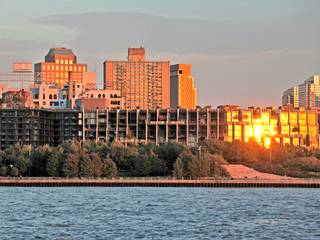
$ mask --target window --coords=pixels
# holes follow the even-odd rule
[[[91,94],[91,98],[94,98],[94,96],[95,95]]]
[[[55,93],[54,95],[54,99],[57,99],[57,95]]]
[[[101,94],[98,94],[98,98],[101,98]]]
[[[49,97],[49,99],[52,99],[52,94],[50,94]]]
[[[43,94],[43,99],[45,99],[45,94]]]
[[[64,60],[61,60],[61,64],[64,64]]]
[[[103,94],[102,97],[105,98],[105,94]]]
[[[38,99],[39,97],[38,93],[37,95],[36,93],[34,96],[35,99]]]

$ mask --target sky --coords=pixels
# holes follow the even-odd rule
[[[172,63],[191,63],[197,89],[199,106],[207,105],[236,104],[243,106],[268,106],[281,104],[281,96],[283,91],[291,86],[301,83],[312,75],[320,72],[320,1],[315,0],[160,0],[29,0],[0,0],[0,72],[9,71],[13,61],[30,61],[34,63],[43,61],[50,47],[70,47],[78,57],[78,62],[88,64],[89,69],[96,72],[98,84],[102,87],[102,63],[106,60],[126,59],[128,47],[145,47],[147,58],[151,60],[168,60]]]

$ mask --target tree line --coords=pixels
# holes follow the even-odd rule
[[[144,145],[131,145],[125,146],[121,143],[115,142],[108,144],[100,142],[96,143],[87,141],[81,144],[75,141],[68,141],[56,147],[51,147],[47,145],[37,147],[14,145],[0,152],[0,176],[59,177],[75,178],[80,177],[103,177],[110,178],[119,176],[136,177],[159,176],[171,176],[179,178],[200,177],[229,177],[222,165],[230,163],[239,163],[263,172],[296,177],[320,177],[320,153],[303,147],[283,146],[273,142],[271,148],[267,149],[252,141],[247,143],[237,142],[231,143],[212,140],[206,140],[201,142],[196,146],[188,147],[182,144],[170,143],[163,145],[148,144]]]

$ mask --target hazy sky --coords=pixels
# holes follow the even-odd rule
[[[200,105],[239,104],[243,106],[256,105],[264,106],[280,104],[282,90],[303,81],[313,74],[320,72],[320,0],[205,0],[54,0],[0,0],[0,71],[8,71],[12,62],[22,60],[37,62],[42,61],[50,47],[71,47],[81,63],[88,63],[90,69],[97,72],[98,82],[102,84],[102,62],[107,59],[125,59],[128,47],[145,46],[148,59],[157,59],[168,60],[172,63],[192,63]]]

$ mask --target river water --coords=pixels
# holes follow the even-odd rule
[[[0,188],[0,239],[274,239],[316,239],[320,239],[320,191],[316,189],[257,189],[253,188],[241,189],[219,188],[91,188],[71,187],[69,188]]]

